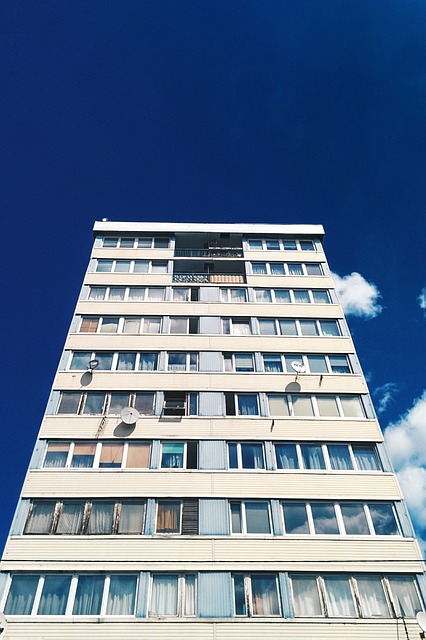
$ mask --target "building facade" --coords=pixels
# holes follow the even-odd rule
[[[94,639],[183,638],[202,640],[334,638],[371,639],[420,638],[415,614],[425,608],[426,586],[422,559],[398,483],[385,451],[382,435],[322,248],[323,230],[320,225],[274,225],[129,223],[102,221],[94,225],[94,246],[3,557],[0,578],[0,607],[7,620],[6,638],[41,640],[88,638]]]

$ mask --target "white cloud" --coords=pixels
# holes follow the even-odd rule
[[[334,273],[332,275],[338,295],[344,311],[346,315],[352,315],[367,318],[374,318],[384,309],[378,302],[381,295],[377,287],[374,283],[369,283],[360,273],[354,272],[350,274],[342,277]]]
[[[426,287],[424,288],[423,288],[420,294],[417,299],[419,304],[421,308],[426,310]]]
[[[397,384],[393,382],[389,382],[379,387],[374,390],[373,394],[377,402],[377,413],[380,414],[384,412],[392,401],[393,401],[394,397],[399,390]]]
[[[423,529],[422,538],[426,538],[426,390],[422,396],[415,401],[411,409],[395,423],[388,426],[384,435],[388,451],[395,468],[414,522],[418,529]]]

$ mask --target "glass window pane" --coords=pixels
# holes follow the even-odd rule
[[[288,400],[286,395],[268,394],[269,411],[269,415],[274,416],[289,416]]]
[[[154,240],[154,248],[158,249],[159,248],[168,248],[169,246],[169,238],[165,237],[155,237]]]
[[[130,616],[134,614],[136,594],[137,580],[137,576],[119,575],[112,575],[110,579],[110,585],[109,589],[106,614],[109,615],[126,615]]]
[[[154,403],[155,393],[138,393],[136,394],[135,407],[141,415],[154,415]]]
[[[114,502],[94,501],[93,500],[92,505],[91,513],[87,528],[87,534],[100,534],[104,535],[111,534],[112,530],[114,507]]]
[[[39,580],[39,575],[13,575],[12,580],[4,610],[5,615],[30,615],[32,610],[36,591]]]
[[[149,301],[164,301],[165,297],[165,288],[156,287],[154,288],[148,288],[147,292],[147,296]]]
[[[241,502],[239,501],[237,502],[231,502],[230,506],[231,512],[231,532],[234,534],[238,534],[242,533],[242,525],[241,506]]]
[[[339,530],[335,513],[334,505],[331,503],[312,503],[311,508],[314,524],[316,534],[332,534],[336,535],[339,534]]]
[[[308,240],[305,241],[301,240],[300,242],[300,246],[301,250],[306,251],[314,251],[314,246],[312,241]]]
[[[328,321],[322,320],[320,322],[321,329],[323,336],[340,336],[339,326],[338,325],[337,321],[333,320]]]
[[[80,404],[81,394],[78,392],[62,392],[60,402],[58,409],[58,414],[77,414],[78,410]]]
[[[134,273],[148,273],[149,269],[149,261],[147,260],[135,260],[134,267]]]
[[[174,288],[172,289],[173,301],[179,301],[181,302],[190,301],[190,289],[188,288]]]
[[[261,443],[242,443],[241,446],[242,466],[246,469],[264,469],[263,447]]]
[[[238,415],[259,415],[258,403],[258,399],[257,394],[237,394]]]
[[[391,504],[381,503],[368,503],[371,518],[373,522],[374,528],[376,535],[399,535],[398,527]]]
[[[96,448],[96,444],[84,443],[75,443],[71,463],[71,468],[91,468],[93,465],[95,454]]]
[[[303,269],[302,264],[298,263],[288,263],[288,269],[289,275],[296,276],[303,275]]]
[[[95,359],[99,361],[98,362],[97,370],[111,370],[112,365],[113,353],[108,353],[100,352],[95,354]]]
[[[69,447],[69,443],[49,443],[47,451],[45,457],[43,467],[46,468],[61,468],[65,467],[66,462],[68,455]]]
[[[251,577],[251,584],[253,604],[253,616],[279,616],[280,614],[277,589],[277,583],[274,575],[261,575],[253,574]]]
[[[158,500],[157,514],[156,531],[158,533],[180,533],[180,523],[181,501],[169,501]]]
[[[325,469],[325,463],[322,449],[323,448],[319,445],[310,444],[312,445],[302,444],[301,446],[301,450],[304,467],[306,469]]]
[[[156,334],[160,333],[161,323],[161,317],[145,317],[143,321],[143,333],[150,334]]]
[[[292,576],[292,582],[294,601],[295,617],[307,617],[322,616],[322,611],[319,596],[316,577],[306,576]]]
[[[357,579],[357,586],[359,592],[363,617],[389,617],[389,611],[380,576],[359,576]]]
[[[297,456],[296,445],[294,444],[275,443],[275,449],[277,465],[277,469],[295,469],[299,468],[299,465]]]
[[[130,397],[129,393],[116,392],[112,392],[110,396],[110,401],[109,405],[108,414],[113,415],[119,415],[124,407],[129,406],[130,402]]]
[[[229,294],[231,303],[232,302],[246,302],[246,290],[244,289],[229,289]]]
[[[299,417],[309,417],[314,415],[312,403],[310,396],[297,395],[293,394],[295,395],[291,395],[293,415]]]
[[[124,322],[123,333],[130,334],[136,334],[140,333],[140,327],[141,319],[136,317],[134,318],[125,318]]]
[[[40,615],[64,615],[65,613],[69,590],[71,582],[71,576],[65,575],[46,575],[44,581],[41,597],[37,613]]]
[[[158,353],[141,353],[140,356],[139,366],[139,370],[150,371],[157,370]]]
[[[113,264],[113,260],[97,260],[96,272],[111,272]]]
[[[272,301],[272,294],[270,289],[257,289],[255,290],[256,302],[261,303],[271,303]]]
[[[301,364],[299,365],[303,365],[303,359],[301,354],[290,354],[285,356],[286,372],[294,375],[296,372],[292,365],[292,363],[297,362]]]
[[[183,468],[184,464],[184,444],[180,443],[168,442],[170,443],[162,442],[162,451],[161,468]]]
[[[98,615],[100,614],[105,576],[87,575],[79,575],[78,584],[73,609],[73,615]]]
[[[135,369],[136,355],[135,353],[123,353],[119,353],[117,366],[117,370],[124,370],[131,371]]]
[[[182,317],[175,317],[170,319],[170,334],[183,334],[188,333],[188,318]]]
[[[92,352],[75,352],[72,357],[70,366],[70,370],[85,370],[88,368],[88,364],[91,359]]]
[[[137,244],[138,248],[149,248],[149,250],[152,246],[152,238],[148,237],[140,237]]]
[[[282,362],[280,354],[263,354],[263,358],[264,370],[265,372],[278,373],[282,372],[283,370]]]
[[[310,533],[308,521],[307,517],[306,504],[302,503],[286,502],[282,504],[284,517],[285,531],[288,534],[308,534]]]
[[[130,270],[130,260],[116,260],[116,263],[114,271],[117,273],[128,273]]]
[[[103,247],[113,248],[117,247],[118,242],[118,238],[116,237],[105,237],[103,240]]]
[[[281,276],[285,275],[284,266],[282,263],[271,263],[270,265],[271,275],[280,276]]]
[[[245,319],[234,319],[236,318],[232,319],[232,333],[235,335],[249,335],[251,334],[251,330],[250,321]]]
[[[128,468],[149,468],[150,446],[148,443],[129,443],[128,448],[126,466]]]
[[[118,329],[118,325],[119,319],[118,317],[109,317],[105,318],[105,316],[102,320],[102,324],[100,330],[101,333],[117,333]]]
[[[89,296],[89,300],[104,300],[106,295],[106,287],[91,287],[90,290]]]
[[[328,370],[326,361],[325,356],[321,355],[309,355],[307,356],[309,367],[310,373],[328,373]]]
[[[152,582],[152,589],[151,606],[149,611],[150,615],[166,615],[177,616],[178,610],[178,575],[159,575],[153,575]]]
[[[159,262],[153,261],[152,264],[152,273],[157,274],[166,274],[168,271],[168,263],[166,262]]]
[[[307,290],[297,289],[293,291],[295,302],[296,303],[310,303],[310,299],[309,294]]]
[[[145,288],[143,287],[130,287],[129,290],[128,300],[131,301],[143,301],[145,297]]]
[[[343,411],[344,416],[347,417],[364,418],[364,413],[360,396],[340,396],[340,399]]]
[[[262,240],[260,239],[249,239],[248,241],[249,249],[252,250],[262,250],[263,248]]]
[[[380,469],[374,446],[362,445],[353,445],[352,447],[358,470],[365,471],[379,471]]]
[[[297,250],[297,246],[296,241],[292,240],[284,240],[283,243],[284,250]]]
[[[317,275],[322,275],[322,269],[320,264],[312,263],[308,263],[307,262],[306,267],[307,274],[312,276],[312,275],[316,276]]]
[[[362,503],[343,503],[340,505],[346,533],[349,535],[369,535],[370,533],[364,509]]]
[[[82,527],[85,502],[69,501],[63,503],[56,531],[57,534],[66,535],[77,535],[81,533]]]
[[[266,249],[269,250],[280,250],[280,245],[279,240],[266,240]]]
[[[99,464],[99,468],[119,468],[121,467],[123,451],[123,446],[121,443],[115,444],[107,444],[103,443],[102,446]]]
[[[120,241],[120,247],[123,248],[133,248],[134,246],[135,239],[134,238],[122,237]]]
[[[190,353],[189,356],[189,370],[192,371],[197,371],[198,369],[198,353]]]
[[[229,443],[228,446],[229,468],[234,469],[238,468],[237,448],[237,444],[235,443]]]
[[[244,615],[244,617],[247,613],[244,584],[244,576],[240,574],[235,574],[233,578],[234,578],[234,591],[235,613],[236,616]]]
[[[51,530],[56,505],[56,501],[43,501],[39,502],[34,502],[32,505],[31,511],[25,527],[25,534],[49,534]]]
[[[256,263],[252,263],[252,273],[255,275],[266,275],[267,273],[267,267],[265,262],[260,262]]]
[[[183,612],[185,616],[196,616],[196,578],[194,574],[185,574],[185,591],[184,608],[184,612]]]
[[[124,287],[110,287],[110,289],[108,299],[111,301],[120,301],[124,300],[126,288]]]
[[[324,576],[324,581],[328,607],[328,613],[329,617],[357,617],[352,594],[348,578],[340,576]]]
[[[251,354],[235,354],[234,359],[235,357],[235,372],[254,372],[253,355]]]
[[[267,534],[271,533],[270,528],[268,504],[267,502],[246,502],[245,503],[246,525],[247,533],[256,534]]]
[[[318,304],[329,304],[330,302],[330,298],[327,290],[321,290],[313,289],[312,291],[314,302]]]
[[[275,294],[275,299],[277,303],[286,304],[291,303],[290,291],[285,289],[276,289],[274,290]]]
[[[296,322],[295,320],[287,319],[280,319],[279,322],[280,329],[281,335],[290,336],[290,335],[294,336],[298,335],[297,326],[296,327]]]
[[[330,459],[331,467],[334,470],[353,470],[353,466],[348,447],[346,444],[331,444],[327,446]]]
[[[143,532],[145,508],[145,501],[122,501],[118,529],[118,534],[142,534]]]
[[[412,577],[406,576],[396,576],[394,577],[389,577],[389,583],[390,585],[397,616],[405,618],[414,618],[419,611],[423,611]]]
[[[317,324],[315,320],[300,320],[301,334],[304,336],[315,336],[319,335]]]
[[[96,393],[90,392],[86,394],[86,398],[83,411],[84,414],[100,414],[102,413],[105,401],[105,393]]]
[[[176,353],[170,352],[168,355],[168,371],[186,371],[186,361],[187,357],[186,353]]]
[[[339,416],[339,412],[336,399],[334,396],[317,395],[316,397],[319,415],[323,417],[335,417]]]
[[[329,356],[330,365],[333,373],[346,374],[351,372],[347,358],[345,355],[341,356],[337,355],[335,356]]]
[[[258,321],[259,323],[259,327],[260,335],[275,335],[277,334],[277,330],[275,320],[271,319],[260,319]]]
[[[87,333],[96,333],[99,325],[99,318],[83,317],[79,332]]]

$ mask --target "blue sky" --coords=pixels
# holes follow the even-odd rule
[[[425,271],[426,131],[426,2],[417,0],[118,0],[4,0],[0,5],[0,84],[1,88],[0,197],[3,236],[2,249],[3,301],[1,318],[3,342],[3,462],[0,472],[3,500],[0,522],[0,547],[6,536],[87,263],[93,222],[105,217],[115,220],[229,222],[322,223],[326,230],[325,247],[332,270],[340,276],[338,282],[360,358],[384,428],[391,424],[387,437],[419,531],[426,540],[426,404],[424,373],[426,285]]]

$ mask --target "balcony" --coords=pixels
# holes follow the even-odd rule
[[[207,258],[243,258],[243,252],[241,248],[237,247],[208,247],[210,248],[190,249],[175,249],[175,257],[184,257]]]
[[[245,279],[244,275],[240,274],[207,273],[185,273],[179,272],[173,274],[172,281],[176,283],[195,283],[200,284],[204,283],[215,284],[222,283],[241,284],[245,283]]]

